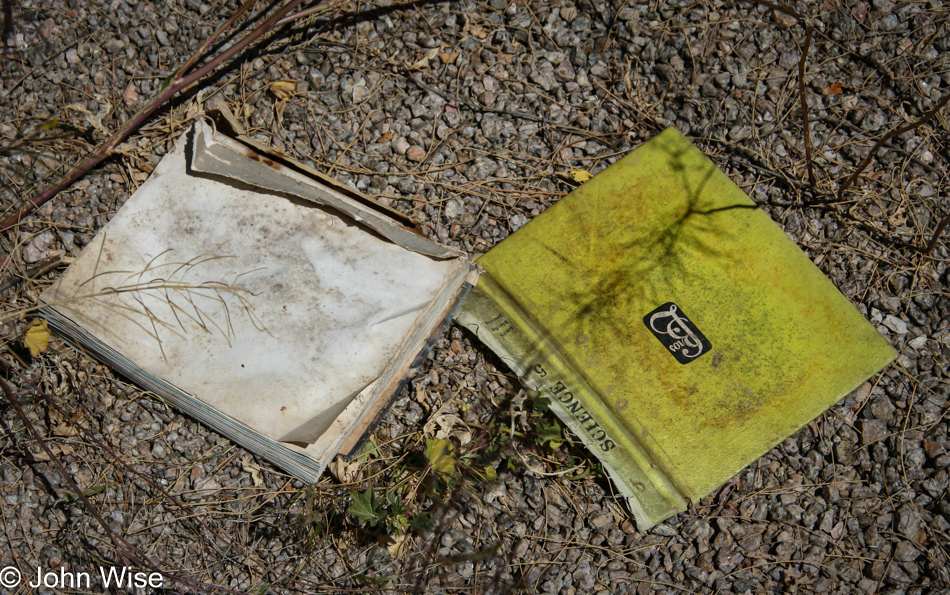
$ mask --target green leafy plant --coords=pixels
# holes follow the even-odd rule
[[[530,417],[536,418],[532,438],[534,443],[544,447],[548,447],[552,450],[556,450],[566,442],[564,431],[564,427],[558,419],[550,414],[550,400],[546,397],[541,396],[532,401],[532,405],[534,410]]]
[[[454,439],[433,437],[423,438],[417,434],[400,444],[401,455],[394,457],[391,446],[372,437],[354,461],[359,462],[371,483],[351,492],[352,502],[344,511],[350,522],[367,528],[374,539],[387,545],[391,555],[397,557],[409,547],[411,535],[420,535],[435,531],[440,508],[453,499],[459,490],[477,489],[497,480],[499,465],[503,465],[513,434],[524,439],[526,434],[514,430],[504,417],[483,424],[467,424],[472,433],[463,450]],[[549,438],[564,440],[558,422],[549,422],[558,426]]]
[[[379,522],[384,521],[388,515],[387,511],[383,509],[381,501],[376,498],[373,489],[369,489],[363,492],[357,492],[353,494],[353,504],[347,508],[347,513],[352,515],[358,519],[360,525],[367,524],[371,527],[375,527]]]
[[[539,417],[535,425],[534,432],[534,442],[539,445],[548,447],[554,450],[558,449],[565,441],[563,427],[557,419],[550,420],[543,417]]]

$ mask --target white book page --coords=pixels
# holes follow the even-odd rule
[[[43,299],[148,373],[161,378],[275,440],[314,443],[353,398],[377,379],[411,330],[420,313],[464,262],[457,259],[438,260],[403,248],[332,212],[291,198],[255,191],[244,184],[187,173],[184,143],[180,142]]]

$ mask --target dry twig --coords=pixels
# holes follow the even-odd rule
[[[16,225],[26,216],[81,178],[98,164],[112,155],[115,149],[171,98],[196,83],[274,28],[293,10],[302,4],[304,0],[291,0],[267,19],[235,43],[212,58],[189,75],[188,70],[200,59],[221,33],[239,19],[258,0],[248,0],[226,24],[214,32],[208,40],[177,70],[166,81],[159,94],[148,103],[88,156],[71,169],[57,182],[36,195],[0,224],[0,232],[5,231]],[[329,0],[334,5],[343,0]]]

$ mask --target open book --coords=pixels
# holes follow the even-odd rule
[[[449,317],[465,291],[471,268],[467,255],[425,239],[384,208],[316,176],[279,155],[265,153],[216,131],[204,118],[167,153],[154,172],[83,251],[60,280],[41,296],[43,315],[60,334],[198,420],[303,479],[315,481],[337,452],[350,453],[394,394],[435,329]]]
[[[755,459],[827,409],[896,357],[895,351],[776,224],[681,134],[671,128],[655,137],[571,193],[476,261],[484,270],[456,318],[513,368],[526,384],[549,398],[553,410],[600,460],[629,504],[641,529],[648,528],[699,501]]]

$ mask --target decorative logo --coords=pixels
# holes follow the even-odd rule
[[[644,317],[644,324],[681,364],[688,364],[711,349],[711,343],[679,307],[674,302],[668,302],[655,309]]]

